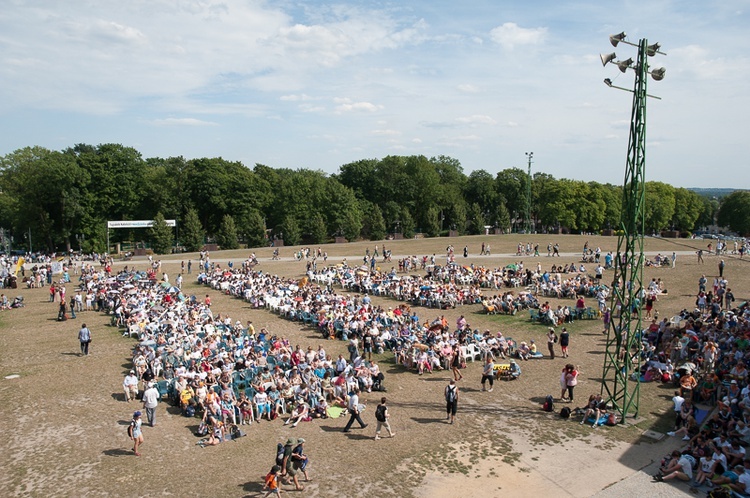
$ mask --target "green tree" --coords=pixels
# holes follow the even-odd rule
[[[316,212],[312,215],[308,221],[308,225],[307,230],[314,244],[322,244],[328,241],[327,227],[324,219],[321,214]]]
[[[413,237],[415,232],[415,224],[414,219],[411,214],[408,208],[403,208],[401,214],[401,229],[403,234],[405,238],[409,239]]]
[[[222,218],[222,220],[218,230],[215,235],[217,242],[222,249],[227,249],[227,250],[239,248],[237,228],[234,219],[231,215],[227,214]]]
[[[454,204],[448,208],[446,220],[449,228],[457,230],[460,236],[466,232],[467,214],[466,204],[462,200]]]
[[[437,207],[433,206],[428,210],[426,214],[426,218],[423,224],[423,229],[427,236],[432,237],[436,237],[440,235],[440,229],[439,212]]]
[[[472,203],[469,207],[467,215],[468,221],[468,230],[469,234],[473,235],[484,234],[484,230],[485,220],[482,212],[480,207],[478,203]]]
[[[647,182],[645,186],[645,205],[644,209],[645,219],[645,229],[650,232],[656,232],[669,227],[670,220],[673,218],[675,209],[675,200],[674,187],[662,182]]]
[[[267,245],[266,234],[266,226],[263,218],[257,210],[253,209],[241,217],[241,227],[240,231],[247,243],[248,247],[264,247]]]
[[[362,232],[364,237],[374,241],[385,239],[386,231],[386,227],[384,218],[381,210],[378,205],[371,203],[367,201],[363,201],[361,209],[363,216],[363,228]]]
[[[293,216],[287,215],[284,219],[279,231],[280,231],[285,245],[291,245],[291,246],[299,244],[301,239],[301,230],[298,222]]]
[[[196,210],[191,208],[187,210],[182,222],[179,233],[181,240],[181,244],[190,252],[194,252],[200,250],[204,243],[205,233],[198,217]]]
[[[743,236],[750,234],[750,191],[735,191],[725,198],[721,204],[718,214],[717,221],[720,226],[727,226],[732,230]]]
[[[162,213],[158,212],[153,219],[153,225],[149,228],[148,235],[152,249],[157,254],[169,254],[173,245],[173,232],[172,228],[168,226]]]
[[[677,231],[693,231],[704,207],[701,197],[693,191],[683,188],[677,188],[674,190],[675,204],[675,208],[672,220],[672,224]]]
[[[494,219],[493,222],[497,227],[506,231],[510,229],[511,224],[510,219],[510,215],[506,207],[504,202],[498,202],[494,209],[493,214]]]

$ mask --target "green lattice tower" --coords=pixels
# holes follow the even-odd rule
[[[610,299],[612,315],[607,332],[606,349],[602,380],[602,396],[609,402],[613,404],[623,423],[628,415],[638,417],[640,386],[640,343],[642,327],[641,306],[642,278],[644,258],[643,249],[644,228],[646,111],[648,66],[647,61],[647,39],[641,39],[638,46],[638,57],[634,69],[636,73],[632,110],[627,162],[623,187],[622,209],[619,229],[617,253],[614,262],[614,275]],[[635,380],[629,377],[635,372]]]

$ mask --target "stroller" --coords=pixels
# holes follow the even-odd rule
[[[23,296],[18,296],[13,299],[13,300],[10,306],[12,308],[20,308],[25,306],[23,302],[24,300]]]

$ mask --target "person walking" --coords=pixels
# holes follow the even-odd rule
[[[78,337],[80,344],[81,351],[81,355],[89,355],[89,346],[92,339],[91,335],[91,331],[87,327],[85,323],[84,323],[78,333]]]
[[[567,358],[569,356],[568,352],[569,342],[569,333],[564,326],[559,337],[559,341],[563,358]]]
[[[148,422],[150,427],[154,427],[156,423],[155,417],[156,415],[156,409],[158,404],[159,393],[155,382],[149,382],[148,386],[143,395],[143,407],[146,413]]]
[[[676,265],[676,261],[677,257],[676,252],[673,252],[671,258],[671,267],[674,269]]]
[[[555,352],[554,348],[555,344],[558,340],[558,337],[553,327],[549,327],[547,335],[547,342],[548,350],[550,354],[550,357],[553,361],[555,358]]]
[[[447,416],[446,420],[448,420],[450,424],[454,423],[457,410],[458,400],[459,396],[459,392],[455,382],[455,380],[451,379],[449,384],[450,385],[446,386],[444,396],[445,394]]]
[[[142,422],[141,415],[143,414],[139,411],[135,411],[128,430],[128,434],[130,438],[134,443],[133,450],[136,457],[141,455],[138,450],[143,443],[143,437],[141,428]]]
[[[725,261],[722,259],[719,263],[718,265],[719,275],[720,278],[723,278],[723,274],[725,266]]]
[[[489,388],[488,392],[493,392],[494,374],[494,363],[491,355],[487,355],[486,362],[483,367],[481,382],[482,387],[481,391],[485,391],[485,385],[488,380],[490,388]]]
[[[375,437],[374,439],[377,440],[381,439],[380,436],[381,428],[384,426],[388,433],[391,438],[395,435],[392,431],[388,420],[390,416],[388,408],[386,404],[387,400],[386,397],[382,397],[380,403],[377,407],[375,412],[375,416],[377,421]]]
[[[454,376],[454,380],[458,381],[462,379],[463,377],[459,370],[461,367],[464,360],[462,357],[462,351],[457,343],[453,348],[451,359],[451,370]]]
[[[367,427],[367,424],[363,422],[360,415],[359,394],[360,391],[359,388],[355,388],[349,398],[348,405],[348,409],[350,414],[350,418],[343,431],[343,432],[348,433],[355,420],[359,423],[361,428],[363,429]]]

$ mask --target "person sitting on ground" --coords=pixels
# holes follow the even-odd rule
[[[289,425],[291,422],[292,427],[296,427],[300,421],[308,419],[309,413],[309,409],[306,403],[302,402],[299,402],[290,415],[290,416],[284,423],[284,425]]]
[[[712,451],[711,455],[700,457],[698,471],[693,486],[698,487],[702,485],[705,481],[709,481],[713,478],[715,473],[718,472],[717,467],[723,471],[723,463],[726,461],[721,458],[723,455],[720,449],[712,445]]]
[[[521,369],[514,359],[511,359],[510,361],[509,376],[509,380],[514,380],[520,377],[521,375]]]
[[[521,342],[518,349],[517,353],[520,359],[527,361],[529,358],[530,354],[530,350],[526,342]]]
[[[604,413],[606,413],[606,403],[602,401],[602,396],[599,394],[592,394],[589,399],[587,406],[580,424],[583,425],[588,420],[589,416],[594,415],[594,421],[591,427],[596,428],[599,424],[599,420]]]
[[[689,481],[693,478],[692,467],[696,460],[690,455],[686,454],[682,454],[677,450],[672,451],[672,457],[668,464],[660,469],[660,473],[655,476],[654,477],[656,481],[660,482],[677,478],[678,479],[684,481]]]

